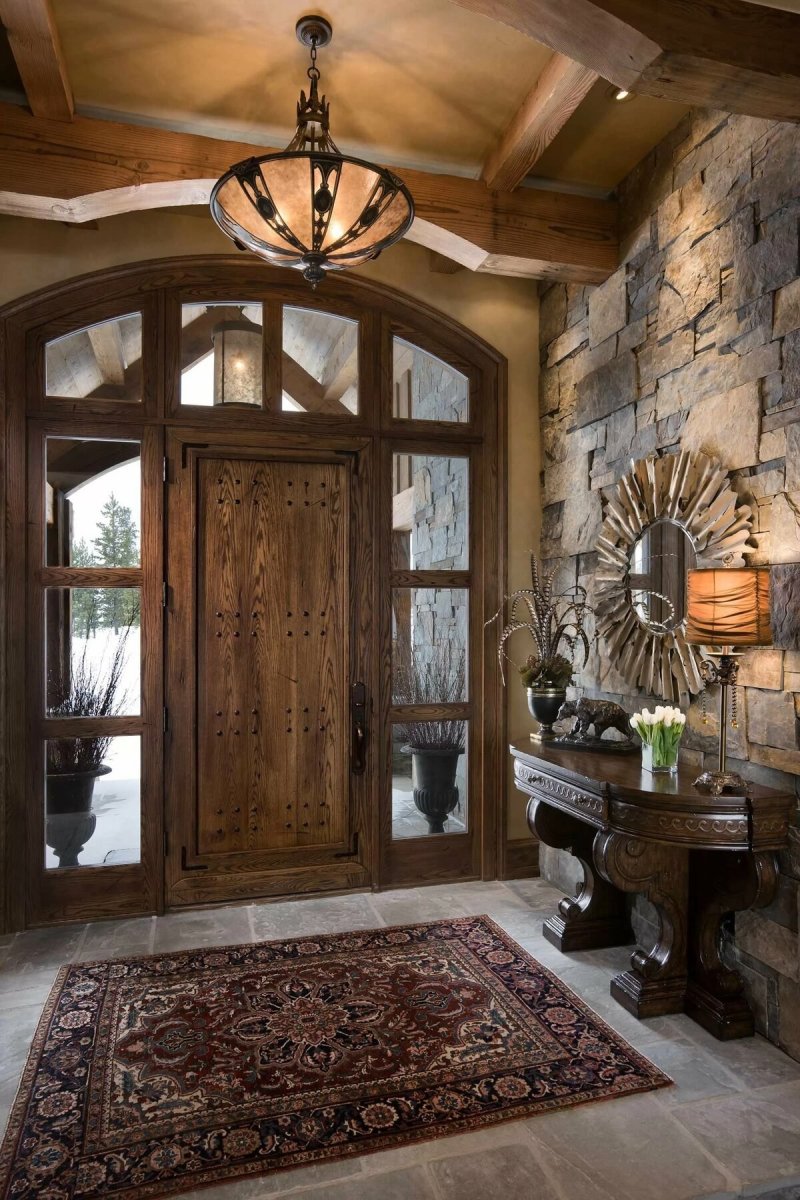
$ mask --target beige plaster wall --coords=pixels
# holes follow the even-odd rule
[[[360,271],[364,275],[409,294],[453,317],[499,350],[508,359],[509,586],[513,588],[526,584],[528,549],[539,544],[538,299],[535,282],[477,274],[464,270],[452,275],[431,272],[428,251],[405,241]],[[0,217],[0,304],[53,283],[114,265],[181,254],[227,253],[231,246],[204,212],[182,212],[152,212],[114,217],[86,227],[8,217]],[[530,726],[522,688],[511,687],[508,693],[509,736],[523,736]],[[524,807],[509,783],[509,832],[511,837],[525,837]]]

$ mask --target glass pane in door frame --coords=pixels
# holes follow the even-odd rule
[[[380,545],[382,549],[381,590],[382,633],[388,666],[379,725],[381,732],[381,885],[477,877],[481,874],[482,772],[480,665],[483,650],[482,607],[474,603],[472,567],[480,550],[479,494],[475,485],[479,446],[429,435],[388,442],[384,447]]]
[[[162,704],[161,657],[161,536],[162,456],[160,431],[151,428],[83,421],[32,422],[28,430],[28,639],[25,670],[27,715],[26,770],[28,793],[34,800],[26,838],[28,922],[38,924],[155,911],[160,903]],[[142,496],[141,512],[130,516],[137,530],[122,529],[120,545],[128,538],[127,552],[118,556],[113,545],[102,555],[77,554],[68,532],[54,540],[64,548],[55,558],[47,518],[53,515],[47,473],[48,439],[73,442],[76,452],[70,461],[59,460],[59,480],[69,488],[73,474],[79,485],[95,478],[90,447],[97,446],[99,479],[106,462],[132,476],[138,462],[141,474],[131,495]],[[126,666],[132,693],[127,702],[90,715],[75,715],[72,702],[58,703],[59,682],[52,679],[53,663],[69,676],[71,686],[76,665],[83,685],[106,691],[109,667],[96,642],[106,627],[112,655],[129,641],[121,636],[123,625],[132,633],[129,643],[141,666]],[[107,771],[98,771],[91,795],[75,801],[75,788],[64,790],[63,776],[73,761],[82,777],[99,744]],[[63,520],[72,521],[72,504],[62,502]],[[109,531],[91,529],[92,542]],[[74,654],[73,638],[82,643],[83,653]],[[116,560],[136,565],[108,565]]]

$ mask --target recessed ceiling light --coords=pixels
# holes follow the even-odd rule
[[[622,103],[630,101],[635,98],[635,94],[625,89],[619,88],[612,84],[607,91],[608,98],[617,103]]]

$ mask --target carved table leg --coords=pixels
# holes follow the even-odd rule
[[[727,852],[708,850],[691,851],[690,868],[689,982],[686,1001],[686,1013],[722,1041],[754,1034],[753,1016],[745,997],[741,977],[722,963],[720,956],[720,921],[728,913],[769,904],[774,895],[777,876],[777,861],[774,852]]]
[[[595,827],[532,797],[528,804],[527,817],[529,826],[543,843],[553,848],[569,850],[583,868],[584,880],[574,897],[566,897],[560,901],[557,914],[549,918],[543,925],[543,935],[560,950],[566,952],[628,944],[633,938],[624,894],[598,876],[592,857],[592,847],[595,835]]]
[[[625,891],[644,894],[655,907],[659,920],[659,931],[655,946],[648,953],[637,947],[631,957],[631,969],[616,976],[611,983],[611,996],[638,1018],[683,1011],[687,984],[687,927],[689,854],[686,848],[634,838],[624,833],[599,832],[594,841],[594,859],[599,872],[608,882]]]

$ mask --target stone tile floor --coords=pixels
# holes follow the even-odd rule
[[[34,1028],[58,967],[65,962],[412,922],[486,912],[675,1081],[675,1088],[551,1113],[459,1136],[185,1194],[186,1200],[249,1200],[288,1196],[311,1200],[681,1200],[800,1199],[800,1065],[759,1037],[721,1044],[683,1015],[638,1022],[612,1001],[607,990],[611,974],[628,963],[625,949],[561,955],[541,937],[541,921],[552,912],[560,894],[542,880],[466,884],[215,909],[30,932],[0,940],[0,1124],[4,1125]]]

